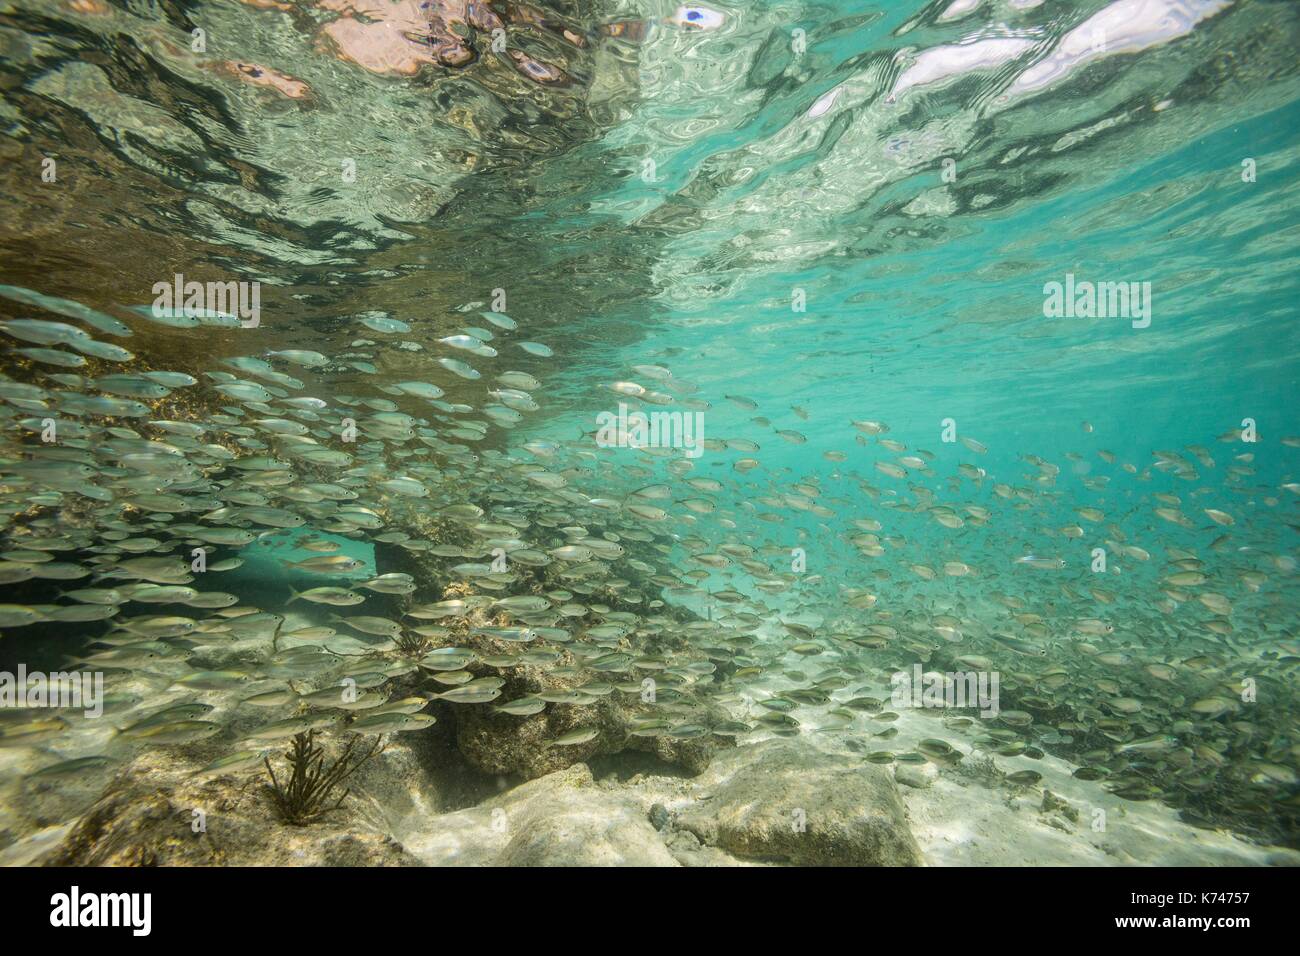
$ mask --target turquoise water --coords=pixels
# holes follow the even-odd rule
[[[596,627],[631,620],[619,652],[707,663],[708,679],[684,678],[692,709],[663,734],[746,747],[772,736],[844,754],[907,753],[934,736],[1009,775],[1053,764],[1071,799],[1158,805],[1166,819],[1267,846],[1297,845],[1297,702],[1298,284],[1300,156],[1296,9],[1272,3],[1157,0],[1074,3],[557,3],[464,8],[456,3],[15,3],[0,6],[4,173],[0,318],[74,322],[78,316],[29,290],[111,314],[134,334],[89,333],[133,352],[128,362],[3,353],[5,582],[2,668],[59,666],[132,641],[114,626],[145,613],[190,615],[193,605],[120,601],[112,622],[58,622],[66,590],[113,585],[125,535],[151,555],[188,553],[197,523],[268,533],[274,522],[238,508],[284,508],[303,524],[213,557],[243,557],[219,582],[259,624],[223,650],[182,635],[163,635],[163,663],[133,659],[116,678],[135,696],[118,728],[186,697],[188,671],[238,671],[238,687],[199,688],[215,729],[175,744],[198,770],[256,732],[243,696],[283,679],[285,635],[359,613],[398,621],[405,636],[434,620],[409,613],[435,601],[483,598],[420,648],[474,645],[465,680],[507,680],[500,704],[559,677],[604,685],[587,652],[613,649]],[[1033,716],[984,736],[979,725],[900,722],[899,746],[847,703],[911,666],[1002,674],[1002,709]],[[615,759],[629,748],[600,691],[526,718],[544,740],[599,722],[596,739],[486,759],[467,744],[474,701],[431,704],[468,776],[493,773],[513,785],[583,759]],[[50,760],[108,755],[82,782],[86,800],[49,797],[49,812],[6,811],[5,845],[75,819],[99,788],[153,745],[105,741],[77,723],[11,732],[1,767],[11,805]],[[262,313],[255,329],[149,321],[153,284],[174,276],[261,283]],[[387,674],[391,701],[438,693],[419,657],[373,633],[323,639],[329,654],[294,678],[295,696],[334,682],[353,657]],[[618,407],[695,415],[704,449],[602,447],[592,438]],[[87,413],[66,396],[105,393],[103,375],[149,371],[193,376],[134,415]],[[1150,312],[1048,316],[1049,285],[1134,282]],[[412,595],[371,591],[363,607],[290,604],[288,587],[360,587],[378,574],[409,575]],[[560,662],[485,663],[515,649],[461,626],[562,628],[540,641]],[[266,483],[148,421],[197,422],[236,459],[271,456]],[[193,473],[127,462],[112,441],[169,441]],[[365,564],[344,574],[294,572],[313,536]],[[43,444],[28,419],[48,411],[89,431]],[[83,461],[97,497],[26,462]],[[547,558],[584,535],[621,544],[624,554]],[[499,612],[490,600],[558,591],[547,609]],[[80,584],[46,576],[35,550],[84,569]],[[261,384],[265,397],[219,394],[216,372]],[[796,692],[795,729],[758,719]],[[307,461],[296,428],[346,459]],[[149,492],[188,499],[174,511],[132,503]],[[9,332],[5,349],[64,346]],[[654,667],[615,671],[632,692]],[[320,352],[318,366],[284,358],[285,349]],[[510,570],[482,569],[499,546]],[[307,711],[296,697],[268,719]],[[433,399],[396,386],[431,382]]]

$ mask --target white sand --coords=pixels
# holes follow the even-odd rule
[[[1028,789],[986,782],[929,765],[911,765],[934,779],[928,789],[899,785],[914,835],[931,866],[1098,866],[1128,865],[1183,866],[1263,865],[1273,862],[1300,863],[1300,853],[1285,848],[1262,846],[1224,830],[1203,830],[1179,820],[1177,811],[1157,801],[1129,801],[1107,792],[1100,781],[1087,782],[1071,776],[1077,766],[1050,754],[1040,758],[991,756],[998,769],[1006,773],[1031,769],[1043,775],[1039,784]],[[816,731],[818,720],[825,720],[826,707],[800,707],[793,713],[807,734],[811,729],[822,748],[847,751],[850,738],[870,751],[910,752],[922,738],[941,738],[965,755],[964,764],[990,755],[973,751],[972,739],[985,731],[977,717],[973,726],[961,731],[945,728],[943,709],[893,708],[888,685],[864,681],[875,689],[837,691],[834,698],[841,702],[860,693],[878,697],[900,718],[890,724],[861,715],[845,730]],[[800,686],[777,676],[750,688],[755,701]],[[1077,815],[1073,822],[1060,812],[1041,812],[1045,790],[1068,802]],[[899,731],[892,739],[876,739],[870,735],[892,727]],[[745,716],[753,719],[764,711],[752,705]],[[807,663],[790,656],[787,667]]]
[[[1178,819],[1177,811],[1157,801],[1129,801],[1107,792],[1100,781],[1084,781],[1071,776],[1077,766],[1050,754],[1040,758],[992,756],[1000,771],[1034,770],[1043,776],[1035,787],[1018,788],[968,777],[952,770],[925,771],[934,778],[930,788],[899,787],[916,838],[931,865],[1058,866],[1150,865],[1203,866],[1264,864],[1271,854],[1293,852],[1256,845],[1227,831],[1198,829]],[[946,729],[939,710],[904,709],[892,725],[900,731],[891,741],[872,741],[870,749],[887,749],[900,753],[914,750],[919,741],[928,737],[943,739],[965,754],[964,763],[989,756],[972,750],[970,739],[984,730],[977,725],[963,733]],[[1042,812],[1044,790],[1069,803],[1078,818],[1072,821],[1060,811]],[[877,730],[887,726],[866,721]]]

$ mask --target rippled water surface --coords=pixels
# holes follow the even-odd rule
[[[720,754],[774,739],[861,765],[939,771],[903,794],[930,862],[1085,862],[1053,849],[1029,859],[945,857],[940,826],[1016,800],[1082,848],[1104,847],[1093,812],[1142,816],[1170,840],[1296,848],[1300,826],[1297,598],[1300,183],[1300,8],[1250,0],[755,2],[685,6],[651,0],[522,3],[400,0],[0,1],[0,420],[0,671],[103,675],[104,716],[8,698],[0,710],[0,850],[8,861],[79,860],[78,820],[126,778],[258,782],[298,734],[334,757],[355,740],[385,744],[366,771],[437,739],[422,765],[447,785],[435,809],[446,813],[566,767],[650,752],[666,774],[699,774]],[[994,675],[996,707],[912,707],[895,674]],[[176,281],[257,286],[253,313],[211,300],[159,303]],[[428,848],[433,825],[395,828],[402,787],[381,776],[369,784],[391,834]],[[676,416],[647,448],[635,416]],[[1110,862],[1162,862],[1143,843]],[[1077,811],[1047,820],[1048,790]]]

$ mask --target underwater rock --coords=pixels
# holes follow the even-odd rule
[[[540,713],[525,717],[501,713],[486,707],[449,705],[448,711],[456,729],[457,747],[465,760],[484,773],[516,774],[526,779],[534,779],[565,768],[599,753],[612,753],[611,745],[618,739],[612,702],[606,697],[588,705],[549,705]],[[571,690],[583,682],[578,677],[560,677],[535,667],[518,667],[499,675],[505,678],[500,700],[511,700],[544,692]],[[581,727],[597,727],[601,732],[591,741],[567,746],[552,746],[551,742],[565,733]]]
[[[473,766],[486,773],[515,774],[531,780],[598,755],[612,755],[628,750],[644,751],[693,775],[704,771],[718,751],[736,746],[732,739],[714,734],[687,739],[630,736],[626,730],[635,712],[612,699],[602,699],[592,704],[553,706],[539,714],[524,718],[491,712],[483,708],[460,708],[456,715],[458,750]],[[600,733],[590,742],[567,746],[551,745],[563,733],[582,727],[599,727]],[[518,697],[561,686],[552,676],[538,673],[520,679],[527,688]]]
[[[531,780],[598,755],[612,755],[628,750],[644,751],[693,775],[705,771],[716,752],[736,746],[733,739],[714,733],[685,739],[667,736],[639,737],[627,733],[634,717],[653,715],[653,708],[607,696],[589,704],[550,705],[543,712],[523,718],[478,707],[461,707],[454,709],[458,749],[471,764],[485,773],[516,774]],[[518,668],[503,687],[503,700],[581,686],[588,677],[559,677],[538,668]],[[595,739],[577,745],[553,745],[553,741],[565,733],[584,726],[600,729]]]
[[[1042,813],[1052,813],[1059,812],[1061,816],[1072,823],[1077,823],[1079,816],[1078,810],[1071,804],[1045,788],[1040,809]]]
[[[582,706],[549,707],[539,714],[524,718],[491,712],[483,708],[460,707],[456,712],[457,745],[460,752],[474,766],[485,773],[516,774],[530,780],[561,770],[600,753],[614,753],[605,745],[606,731],[614,725],[608,702],[601,701],[594,705]],[[601,732],[594,740],[571,746],[548,746],[552,740],[567,732],[585,726],[601,727]]]
[[[839,866],[922,866],[923,857],[908,825],[895,785],[887,769],[786,741],[770,740],[718,756],[700,781],[707,795],[678,813],[676,826],[691,831],[706,845],[717,846],[741,858],[804,865]]]
[[[747,861],[742,861],[717,848],[703,845],[693,833],[687,830],[671,829],[664,834],[666,845],[678,863],[685,867],[750,866],[763,864]]]
[[[894,779],[897,784],[917,789],[927,789],[931,787],[938,776],[938,768],[933,764],[927,762],[923,764],[898,764],[894,766]]]
[[[659,760],[677,767],[689,774],[696,775],[705,771],[718,751],[735,748],[736,744],[734,738],[716,734],[709,734],[701,737],[677,738],[665,735],[645,738],[627,737],[625,745],[626,749],[646,751],[655,755]]]
[[[76,821],[58,844],[35,862],[48,866],[205,866],[222,865],[412,866],[420,863],[395,841],[365,824],[359,815],[358,805],[350,800],[324,822],[302,827],[285,825],[276,818],[260,790],[261,777],[198,779],[192,775],[196,764],[174,754],[156,750],[141,754],[111,782],[97,802]]]
[[[628,733],[634,720],[662,717],[653,704],[643,703],[638,696],[620,692],[583,703],[549,704],[544,711],[527,717],[501,713],[491,706],[439,705],[436,711],[442,726],[455,728],[456,749],[476,769],[484,773],[535,779],[593,757],[613,755],[629,750],[648,753],[693,775],[703,772],[716,752],[736,746],[734,738],[709,732],[698,736],[674,736],[668,733],[640,736]],[[376,569],[381,573],[408,573],[417,586],[409,596],[387,596],[386,613],[400,618],[412,604],[439,601],[469,593],[447,570],[446,560],[430,552],[410,551],[396,544],[375,543]],[[546,667],[520,665],[500,668],[476,662],[465,668],[476,677],[502,678],[498,704],[548,692],[573,691],[589,683],[607,681],[611,674],[590,670],[558,674]],[[517,645],[472,632],[474,627],[500,625],[489,608],[473,609],[440,645],[468,647],[481,656],[515,653]],[[626,640],[627,651],[657,653],[665,651],[702,662],[709,659],[680,638],[662,637],[656,643],[633,637]],[[453,523],[436,517],[418,516],[416,529],[423,538],[438,543],[460,542],[464,532]],[[731,722],[729,713],[705,699],[696,701],[699,711],[695,718],[707,727]],[[522,568],[518,592],[544,594],[547,579],[539,572]],[[578,728],[596,728],[600,732],[592,739],[578,744],[554,744],[555,739]],[[629,554],[652,562],[657,552],[629,539],[624,542]],[[684,608],[664,608],[661,613],[684,622],[699,621],[698,616]],[[578,662],[566,652],[559,663],[570,667]],[[573,619],[567,625],[575,629],[585,626]]]
[[[445,705],[439,709],[440,719],[456,730],[456,745],[462,756],[480,772],[534,779],[596,756],[617,754],[627,750],[643,751],[695,775],[703,771],[717,751],[735,747],[734,738],[710,733],[682,738],[665,733],[651,736],[636,736],[629,733],[635,719],[660,717],[653,704],[643,703],[638,696],[618,692],[582,703],[548,704],[545,710],[531,716],[518,716],[479,706]],[[591,682],[608,677],[590,669],[561,674],[544,667],[522,665],[501,669],[476,663],[466,668],[477,677],[490,676],[503,679],[499,701],[509,701],[550,692],[574,691]],[[498,654],[511,650],[509,643],[470,633],[457,633],[452,642],[481,654]],[[716,704],[699,700],[699,717],[706,726],[727,722],[729,715]],[[600,731],[589,741],[568,745],[555,743],[563,734],[583,727]],[[493,622],[477,611],[467,619],[475,626]],[[416,581],[428,580],[415,561]],[[394,558],[385,552],[381,569]]]
[[[435,818],[432,831],[411,847],[424,861],[437,865],[550,866],[679,866],[650,822],[643,807],[623,794],[599,788],[586,764],[577,764],[528,782],[478,806]]]

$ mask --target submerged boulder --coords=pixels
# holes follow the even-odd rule
[[[548,705],[539,713],[528,716],[517,716],[498,712],[491,707],[468,705],[449,705],[456,732],[457,747],[466,760],[482,772],[535,779],[565,768],[598,754],[612,752],[609,748],[616,742],[609,738],[616,725],[610,700],[602,698],[589,705]],[[571,690],[582,682],[575,678],[560,678],[539,668],[519,667],[506,675],[500,700],[513,700],[542,692]],[[600,732],[591,741],[565,746],[552,746],[551,742],[566,733],[583,727],[597,728]]]
[[[409,851],[432,865],[543,865],[728,866],[757,864],[871,866],[922,865],[922,860],[889,770],[817,749],[805,738],[795,742],[773,739],[718,755],[707,770],[695,779],[635,777],[625,783],[594,781],[591,770],[583,762],[529,781],[474,807],[426,820],[423,832],[404,838]]]
[[[664,719],[664,712],[634,694],[615,692],[566,703],[548,703],[540,713],[522,716],[499,712],[496,705],[549,692],[579,692],[584,685],[627,679],[626,672],[588,669],[566,644],[557,642],[547,648],[556,652],[555,666],[523,664],[500,666],[484,664],[481,660],[520,653],[519,644],[483,634],[476,628],[509,625],[513,618],[489,607],[476,607],[464,615],[444,619],[448,634],[428,646],[469,648],[481,659],[464,667],[474,678],[497,678],[503,681],[495,705],[435,703],[438,720],[453,729],[457,750],[479,772],[531,780],[590,759],[630,750],[646,752],[693,775],[704,771],[715,753],[736,746],[733,738],[708,731],[710,727],[732,722],[729,715],[704,696],[692,699],[697,709],[689,722],[698,725],[691,734],[656,733],[643,736],[631,733],[636,721]],[[395,618],[404,615],[412,603],[440,601],[470,595],[470,590],[447,575],[446,560],[425,552],[411,552],[394,545],[377,544],[375,554],[379,571],[410,574],[418,589],[410,596],[391,598],[389,610]],[[618,653],[669,653],[702,664],[711,662],[679,635],[661,635],[652,640],[637,635],[624,638]],[[419,532],[431,541],[458,541],[460,533],[454,524],[422,516]],[[536,569],[521,569],[517,593],[540,595],[547,589],[544,575]],[[604,619],[592,611],[584,617],[567,619],[564,626],[578,633]],[[592,739],[572,744],[555,744],[564,734],[585,728],[596,730]],[[410,693],[447,690],[433,677],[406,689]],[[663,608],[660,613],[686,623],[699,619],[684,608]],[[654,553],[628,541],[629,552],[652,560]]]
[[[615,755],[626,750],[644,751],[693,775],[703,771],[717,752],[736,746],[733,738],[711,733],[684,738],[667,735],[637,736],[629,733],[635,719],[659,717],[652,706],[610,695],[586,704],[552,704],[538,714],[522,717],[499,713],[484,707],[457,707],[454,714],[457,744],[462,755],[478,769],[486,773],[513,774],[531,780],[597,756]],[[502,699],[513,699],[551,690],[568,690],[579,686],[589,678],[561,678],[537,668],[519,668],[507,681]],[[564,734],[585,727],[599,731],[592,740],[576,744],[558,745],[553,742]]]
[[[922,866],[922,854],[912,834],[894,782],[887,769],[814,748],[805,738],[796,743],[773,739],[718,756],[699,781],[701,796],[677,814],[677,826],[694,834],[703,845],[719,847],[740,858],[801,865],[844,866]]]
[[[523,784],[473,808],[437,817],[431,829],[411,846],[424,862],[436,865],[553,866],[679,866],[642,807],[625,794],[597,787],[589,767],[580,763]]]
[[[133,865],[197,866],[240,865],[410,866],[415,865],[560,866],[907,865],[922,862],[887,770],[815,749],[806,741],[771,740],[721,754],[696,778],[636,774],[624,781],[611,772],[598,783],[582,761],[489,796],[503,781],[479,780],[478,792],[449,790],[448,779],[469,771],[449,742],[427,731],[414,742],[397,740],[358,772],[354,791],[337,811],[308,826],[290,826],[277,816],[263,791],[261,771],[203,779],[194,773],[211,755],[181,748],[143,753],[116,775],[87,811],[12,855],[15,861],[58,866]],[[480,801],[463,809],[450,809],[468,798]]]
[[[286,866],[407,866],[420,864],[394,840],[365,823],[358,803],[352,798],[322,822],[300,827],[287,825],[278,819],[261,790],[261,776],[199,779],[193,775],[195,762],[159,749],[142,754],[114,778],[96,802],[69,827],[58,843],[33,862],[49,866]]]

